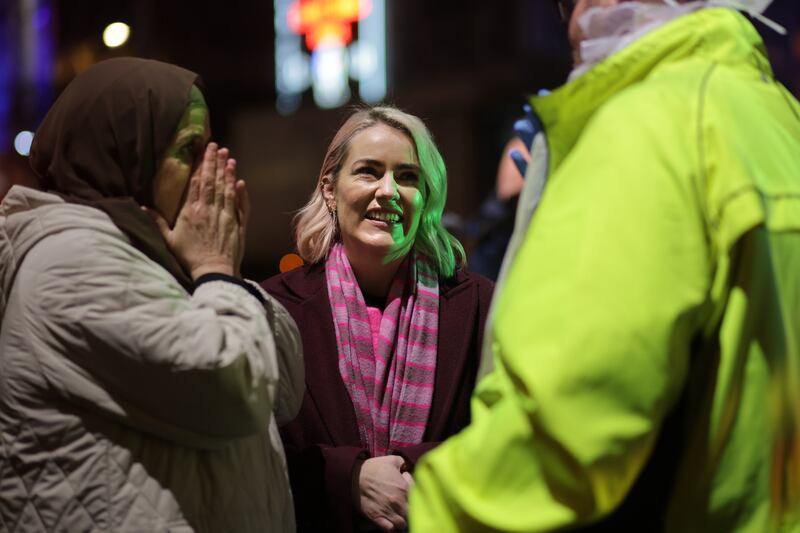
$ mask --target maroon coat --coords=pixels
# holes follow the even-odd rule
[[[352,500],[353,469],[359,458],[368,456],[367,450],[361,445],[354,408],[339,372],[338,353],[323,263],[295,269],[264,281],[262,287],[284,305],[297,323],[303,342],[306,378],[306,392],[299,416],[280,430],[287,456],[299,531],[352,531],[359,518]],[[421,444],[396,450],[412,467],[421,455],[466,426],[470,419],[470,401],[480,357],[484,326],[493,288],[492,282],[478,275],[462,271],[440,284],[438,355],[430,418]]]

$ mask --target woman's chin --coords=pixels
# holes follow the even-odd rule
[[[354,239],[350,242],[350,246],[345,245],[349,256],[353,253],[374,258],[379,261],[387,258],[397,249],[397,245],[391,235],[387,234],[380,236],[371,235],[369,238],[358,239]]]

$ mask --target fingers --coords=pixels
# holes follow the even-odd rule
[[[184,205],[195,203],[199,202],[201,194],[202,180],[200,175],[197,173],[190,178],[190,180],[186,200]]]
[[[183,207],[174,228],[171,232],[163,219],[154,218],[168,242],[174,245],[176,256],[195,279],[207,272],[213,272],[238,276],[244,249],[244,235],[241,224],[237,222],[239,206],[236,175],[236,162],[229,158],[229,149],[219,148],[216,143],[209,143],[204,152],[202,160],[190,179],[186,203]]]
[[[397,495],[389,498],[389,504],[392,510],[399,518],[403,519],[407,514],[408,494],[409,486],[407,486],[402,489],[401,495]],[[390,519],[394,520],[390,515]]]
[[[391,458],[390,462],[396,467],[401,474],[402,481],[400,481],[401,496],[396,494],[388,499],[388,504],[393,512],[387,516],[397,530],[404,530],[407,526],[405,518],[407,515],[407,495],[413,481],[410,474],[405,469],[405,460],[399,456],[386,456]],[[405,484],[404,488],[401,484]]]
[[[372,521],[379,527],[380,531],[389,532],[402,531],[406,529],[407,523],[404,518],[393,513],[389,518],[381,516]]]
[[[402,516],[394,514],[389,519],[394,529],[400,531],[406,529],[407,524],[405,519]]]
[[[391,521],[383,517],[379,517],[374,520],[374,522],[382,531],[386,532],[390,532],[394,530],[394,526]]]
[[[226,148],[219,148],[217,144],[212,142],[207,145],[201,164],[192,179],[192,183],[187,198],[190,202],[201,200],[207,204],[213,204],[233,210],[235,202],[230,202],[230,195],[233,191],[233,197],[240,205],[240,210],[242,203],[239,190],[244,185],[238,185],[236,178],[236,161],[229,158],[230,151]],[[245,215],[249,215],[249,203],[246,210]],[[196,188],[191,188],[195,183],[195,179],[197,184]]]
[[[214,203],[221,208],[225,205],[226,185],[226,174],[229,151],[227,148],[220,148],[216,153],[216,158],[214,170],[214,193],[215,191]]]
[[[207,145],[199,171],[201,184],[200,187],[200,199],[207,204],[214,204],[216,193],[216,169],[218,145],[212,142]]]
[[[223,209],[228,212],[233,219],[238,219],[238,211],[235,173],[236,163],[235,159],[228,159],[224,166],[224,198]]]
[[[237,180],[236,174],[237,170],[237,162],[234,158],[230,158],[226,160],[225,171],[225,181],[226,185],[230,184],[230,185],[235,187]]]
[[[242,228],[246,228],[250,217],[250,205],[249,194],[247,190],[245,180],[238,180],[236,183],[236,194],[237,200],[239,221]]]

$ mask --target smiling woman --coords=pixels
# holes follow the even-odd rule
[[[284,304],[299,326],[306,355],[307,391],[299,417],[282,429],[300,531],[348,531],[378,527],[386,531],[405,527],[406,497],[417,457],[466,425],[492,283],[463,269],[463,248],[440,224],[447,193],[446,169],[429,131],[419,119],[388,106],[357,111],[344,123],[330,144],[312,197],[296,218],[297,249],[309,265],[265,281],[263,287]]]
[[[354,140],[363,131],[375,127],[387,134],[388,130],[393,131],[395,140],[401,140],[401,145],[410,147],[415,153],[405,162],[419,167],[417,188],[423,196],[418,231],[396,242],[388,258],[395,259],[406,254],[413,246],[434,262],[439,273],[446,277],[452,276],[457,266],[463,263],[464,253],[461,245],[440,223],[447,195],[447,178],[444,162],[427,128],[420,119],[391,107],[377,107],[354,113],[342,126],[333,139],[323,162],[319,177],[318,185],[307,204],[301,209],[296,218],[296,239],[299,253],[308,263],[316,263],[324,258],[339,235],[340,228],[336,222],[339,215],[330,202],[331,187],[335,188],[341,170],[346,167],[346,160]],[[364,139],[359,145],[367,145],[368,141]]]
[[[415,151],[410,138],[400,131],[380,123],[358,133],[352,138],[349,152],[336,179],[331,175],[322,176],[323,194],[328,208],[337,214],[339,234],[351,264],[359,276],[362,287],[370,294],[386,293],[391,276],[386,274],[395,270],[413,243],[416,236],[424,200],[421,188],[420,171]]]

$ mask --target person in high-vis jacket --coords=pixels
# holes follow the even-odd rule
[[[534,139],[515,229],[492,308],[480,381],[473,397],[471,425],[422,459],[416,469],[409,510],[411,531],[547,531],[586,527],[614,531],[797,531],[800,527],[800,103],[774,78],[761,38],[744,15],[718,2],[642,2],[579,0],[571,13],[570,34],[578,64],[566,85],[531,102],[541,129]],[[749,9],[757,17],[769,1]]]

